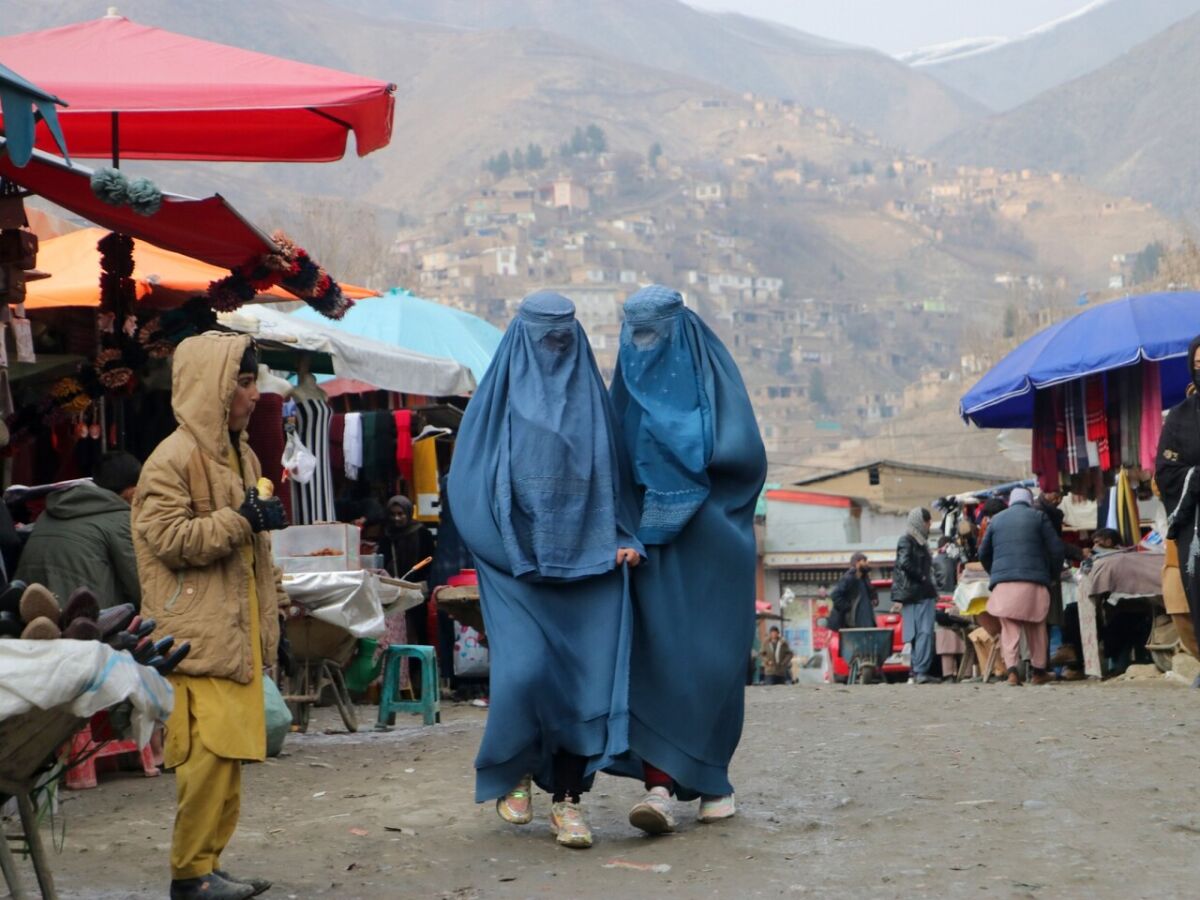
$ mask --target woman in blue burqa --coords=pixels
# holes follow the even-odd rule
[[[646,561],[634,572],[634,630],[630,690],[630,753],[609,770],[645,780],[647,795],[629,814],[632,825],[654,834],[675,830],[670,795],[687,800],[700,796],[699,821],[712,822],[733,816],[735,809],[728,769],[743,727],[745,673],[755,631],[756,567],[754,512],[766,475],[766,456],[753,410],[738,368],[719,338],[684,304],[678,291],[651,285],[626,301],[619,354],[611,395],[633,471],[641,512],[637,536],[646,549]]]
[[[476,801],[496,800],[500,817],[519,825],[532,821],[530,778],[552,795],[551,826],[561,845],[589,847],[592,839],[579,805],[596,772],[628,748],[628,676],[632,611],[626,567],[639,563],[643,549],[633,534],[636,517],[629,477],[621,474],[621,454],[609,398],[570,299],[544,291],[524,300],[464,416],[449,477],[449,498],[454,521],[476,561],[491,664],[489,716],[476,763]]]

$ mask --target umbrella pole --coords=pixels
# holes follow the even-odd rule
[[[119,169],[120,162],[119,151],[119,113],[114,110],[111,114],[112,159],[112,168]]]

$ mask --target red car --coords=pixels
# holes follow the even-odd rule
[[[875,617],[877,628],[891,628],[893,632],[892,654],[884,663],[882,670],[884,677],[890,682],[907,681],[911,672],[911,666],[903,655],[904,645],[902,616],[898,613],[877,611],[890,608],[890,604],[882,595]],[[840,637],[838,633],[822,628],[814,628],[814,648],[825,654],[827,659],[824,669],[828,673],[826,679],[845,684],[849,676],[849,664],[840,656]],[[881,593],[890,593],[892,579],[874,580],[872,585]],[[938,604],[939,610],[953,607],[950,597],[941,597]]]

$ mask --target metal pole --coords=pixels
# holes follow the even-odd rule
[[[0,833],[0,868],[12,900],[29,900],[29,896],[24,886],[14,858],[8,844],[8,837]]]
[[[57,900],[58,896],[55,889],[48,859],[41,837],[34,808],[28,793],[17,794],[17,802],[22,824],[36,876],[43,900]]]
[[[111,114],[112,159],[112,167],[119,170],[120,160],[120,155],[119,146],[120,142],[119,129],[119,113],[115,110]]]

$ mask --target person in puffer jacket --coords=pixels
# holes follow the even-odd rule
[[[163,763],[176,774],[177,806],[171,852],[171,900],[242,900],[266,890],[271,884],[261,879],[237,879],[220,869],[220,856],[235,830],[239,816],[241,762],[266,758],[263,669],[277,660],[281,608],[288,604],[278,568],[274,568],[269,531],[287,525],[279,498],[264,498],[256,486],[262,471],[244,433],[257,400],[257,354],[249,336],[209,333],[184,340],[174,353],[171,402],[179,427],[154,450],[143,468],[132,510],[132,532],[142,590],[142,614],[157,621],[155,641],[171,635],[178,644],[190,643],[191,651],[170,677],[176,699],[167,724]]]
[[[993,517],[980,549],[980,561],[989,574],[990,596],[987,609],[1001,624],[1001,648],[1008,671],[1008,683],[1014,687],[1022,684],[1018,669],[1021,635],[1025,634],[1033,670],[1030,684],[1039,685],[1052,681],[1047,673],[1048,655],[1048,639],[1045,621],[1050,607],[1050,585],[1060,577],[1065,554],[1064,545],[1047,516],[1032,506],[1032,495],[1028,489],[1016,488],[1010,495],[1009,508]]]

